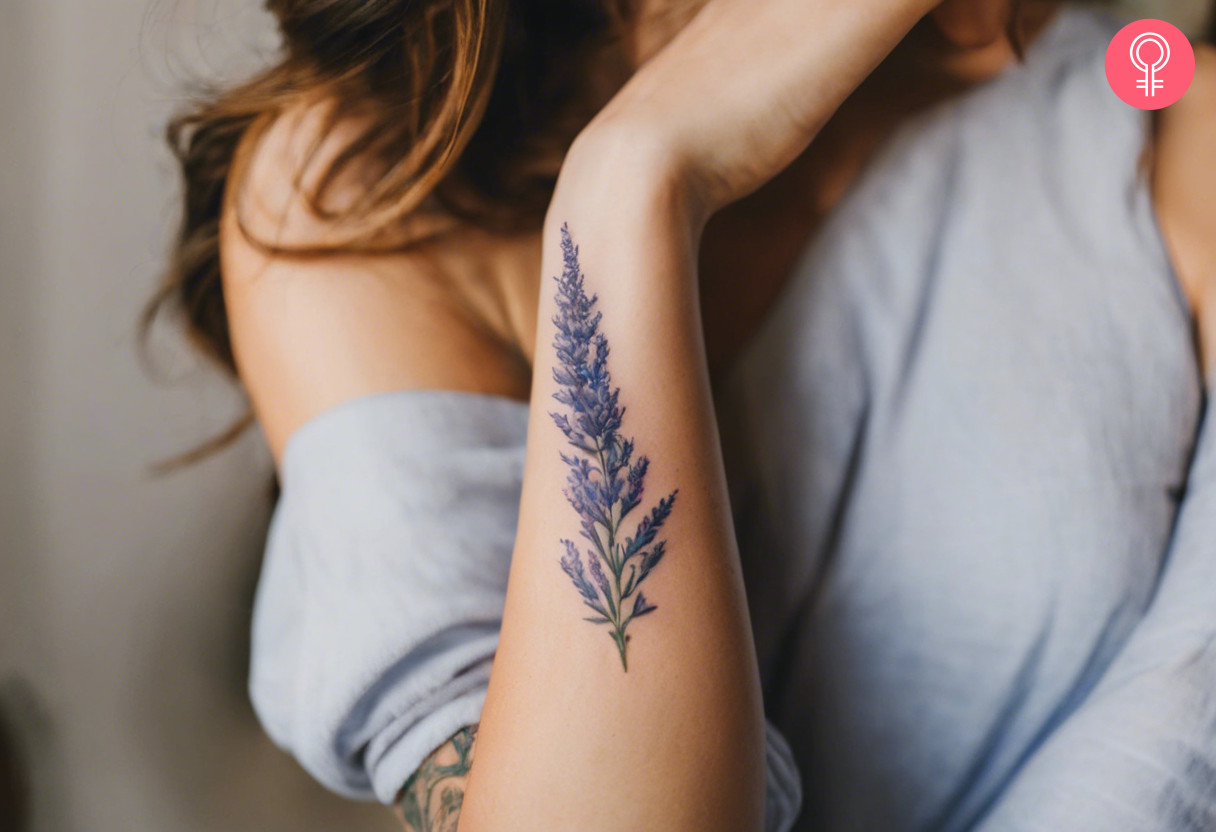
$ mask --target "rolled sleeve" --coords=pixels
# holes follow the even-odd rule
[[[499,635],[518,516],[528,405],[499,397],[442,391],[410,391],[359,398],[317,417],[294,434],[283,456],[281,497],[273,519],[255,605],[250,690],[255,709],[269,735],[321,783],[342,795],[391,803],[422,761],[456,732],[479,721]],[[766,728],[766,832],[784,832],[792,826],[801,802],[799,776],[788,746],[771,725]]]

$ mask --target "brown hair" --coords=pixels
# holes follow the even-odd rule
[[[279,115],[302,101],[322,99],[330,104],[321,134],[356,115],[359,128],[303,197],[318,216],[328,219],[361,219],[368,232],[342,244],[343,251],[370,245],[376,230],[391,227],[426,204],[484,227],[534,227],[542,220],[565,149],[603,101],[592,67],[622,30],[632,0],[266,0],[282,34],[282,57],[274,66],[235,88],[213,93],[171,122],[166,135],[184,176],[183,213],[163,283],[144,311],[145,331],[162,311],[180,315],[195,346],[235,376],[219,267],[219,226],[226,191],[240,187],[236,157]],[[369,161],[376,165],[376,183],[339,217],[327,207],[326,194],[344,170]],[[291,250],[293,254],[316,255],[325,251]]]

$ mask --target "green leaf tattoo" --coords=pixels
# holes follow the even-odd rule
[[[470,726],[460,731],[428,757],[404,786],[399,806],[406,829],[410,832],[456,832],[467,779],[472,763],[477,726]]]

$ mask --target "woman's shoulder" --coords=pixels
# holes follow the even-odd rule
[[[357,122],[333,119],[330,104],[310,101],[253,128],[240,150],[221,221],[221,264],[231,337],[239,372],[277,459],[291,435],[305,423],[349,400],[389,391],[443,389],[526,399],[529,381],[527,300],[528,240],[497,238],[453,221],[433,231],[423,243],[373,252],[341,249],[345,239],[366,235],[358,224],[331,219],[352,207],[375,181],[375,165],[356,162],[339,170],[320,213],[310,196],[359,131]]]

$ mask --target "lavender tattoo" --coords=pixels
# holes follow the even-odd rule
[[[594,624],[608,626],[627,673],[627,627],[633,620],[658,608],[647,600],[639,587],[664,556],[666,542],[655,538],[673,508],[677,490],[660,500],[638,523],[632,536],[623,536],[624,519],[640,504],[649,461],[644,455],[633,459],[634,442],[619,435],[625,410],[618,402],[620,388],[612,388],[607,363],[609,348],[605,335],[598,330],[602,314],[594,309],[598,295],[587,296],[575,246],[565,223],[560,230],[564,267],[557,284],[554,345],[558,359],[552,374],[560,389],[552,397],[570,409],[570,413],[549,413],[576,452],[559,454],[569,468],[564,494],[581,519],[581,534],[591,545],[583,552],[568,538],[560,541],[566,550],[559,563],[578,591],[584,604],[596,614],[584,619]]]

